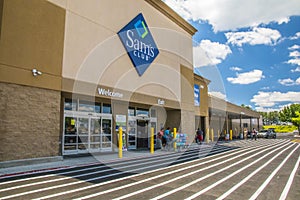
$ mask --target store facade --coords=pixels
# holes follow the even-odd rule
[[[108,151],[116,151],[119,126],[124,129],[125,146],[128,150],[148,148],[151,127],[156,132],[163,127],[177,128],[179,131],[193,135],[195,128],[193,55],[192,48],[192,37],[196,30],[161,1],[149,0],[132,0],[128,1],[118,0],[113,4],[109,0],[95,1],[58,0],[36,1],[1,0],[0,70],[1,100],[1,162],[15,160],[47,158],[59,158],[64,155]]]

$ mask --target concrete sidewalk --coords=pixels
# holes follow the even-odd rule
[[[92,154],[76,155],[64,156],[61,160],[57,161],[52,161],[37,163],[31,163],[29,160],[22,165],[21,166],[3,167],[0,170],[0,178],[4,176],[8,176],[21,173],[21,174],[25,173],[29,173],[35,171],[44,171],[58,169],[63,168],[67,168],[79,166],[90,165],[98,163],[109,163],[119,161],[123,161],[127,160],[154,156],[173,152],[168,152],[157,150],[152,154],[148,151],[123,151],[123,157],[119,158],[118,152],[104,153],[96,153]]]

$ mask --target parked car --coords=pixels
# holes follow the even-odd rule
[[[269,131],[265,129],[261,129],[263,130],[258,131],[257,136],[259,138],[266,138],[266,136],[268,132]]]
[[[267,133],[265,138],[276,138],[276,132],[272,130],[269,129]]]

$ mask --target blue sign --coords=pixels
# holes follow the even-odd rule
[[[131,21],[117,33],[130,58],[139,75],[141,77],[151,63],[152,63],[159,53],[159,51],[149,30],[145,20],[141,12]]]
[[[194,85],[194,105],[196,106],[200,106],[200,92],[199,85],[195,84]]]

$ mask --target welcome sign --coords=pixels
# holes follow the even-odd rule
[[[131,21],[117,33],[130,58],[139,75],[142,76],[149,66],[152,63],[159,53],[159,51],[156,45],[142,13],[140,13]]]

